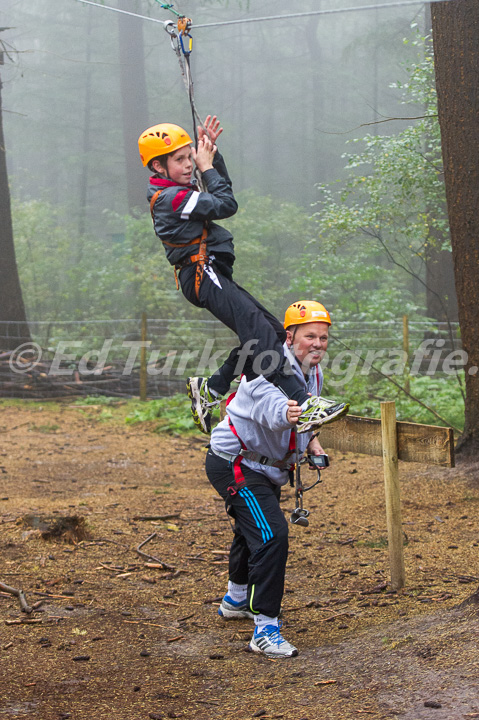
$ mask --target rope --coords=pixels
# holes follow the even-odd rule
[[[177,56],[183,81],[188,95],[192,116],[193,132],[196,148],[198,144],[198,126],[204,128],[202,121],[196,107],[194,96],[194,86],[191,72],[190,59],[192,44],[192,39],[188,31],[178,30],[173,22],[170,22],[165,25],[165,29],[170,37],[172,47]],[[198,168],[195,168],[194,174],[197,181],[198,186],[201,191],[205,191],[205,186]],[[186,50],[183,42],[183,38],[190,41],[188,50]]]
[[[169,10],[178,18],[182,18],[183,16],[173,8],[173,5],[169,3],[164,3],[160,1],[162,0],[155,0],[161,5],[162,9]]]
[[[190,64],[189,52],[185,53],[178,33],[174,23],[170,22],[165,24],[165,29],[169,35],[171,40],[171,45],[177,56],[183,81],[188,94],[192,115],[195,141],[197,144],[198,136],[197,131],[198,125],[203,127],[201,119],[195,105],[194,94],[194,88]]]

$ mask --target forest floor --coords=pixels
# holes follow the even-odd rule
[[[245,651],[252,631],[251,621],[223,621],[216,612],[227,583],[227,553],[232,534],[223,504],[208,483],[203,468],[206,438],[161,436],[153,432],[153,424],[125,425],[123,406],[106,411],[101,407],[47,403],[5,402],[0,403],[0,582],[24,590],[29,603],[44,602],[31,616],[22,613],[16,597],[0,595],[0,718],[37,718],[41,720],[136,720],[166,718],[197,720],[245,720],[256,717],[290,720],[351,720],[355,718],[421,720],[459,720],[479,717],[479,612],[475,604],[457,607],[478,588],[479,469],[471,468],[447,469],[400,463],[406,581],[405,589],[395,594],[388,589],[388,561],[382,459],[331,452],[331,467],[323,473],[323,483],[304,497],[311,514],[309,529],[290,525],[290,555],[287,568],[283,634],[300,649],[297,658],[274,661]],[[86,534],[44,539],[41,529],[72,517]],[[168,570],[139,556],[136,548],[153,533],[157,533],[140,549],[172,567]],[[293,492],[288,486],[281,501],[287,515],[293,508]]]

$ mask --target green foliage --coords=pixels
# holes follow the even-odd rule
[[[184,395],[177,394],[171,397],[151,401],[137,405],[132,413],[125,418],[125,421],[130,424],[134,424],[140,422],[156,421],[155,431],[160,433],[183,434],[186,432],[191,432],[196,427],[193,421],[190,408],[192,402]]]
[[[360,152],[347,154],[347,181],[342,185],[319,186],[321,197],[314,216],[318,224],[318,235],[309,245],[310,254],[304,266],[303,277],[296,285],[298,290],[321,297],[335,311],[335,317],[373,317],[379,320],[413,313],[424,307],[425,265],[429,247],[450,248],[445,207],[445,192],[442,176],[440,134],[438,125],[432,61],[427,38],[416,37],[413,42],[417,49],[418,60],[409,70],[409,82],[394,84],[404,95],[403,103],[418,109],[422,118],[394,136],[370,135],[352,141],[353,145],[361,146]]]
[[[325,371],[325,395],[346,400],[351,404],[350,414],[369,417],[380,417],[380,401],[394,400],[396,404],[396,412],[398,420],[435,425],[445,425],[436,416],[378,373],[372,371],[366,375],[362,375],[358,368],[346,382],[334,386],[331,382],[331,374]],[[410,376],[410,394],[435,411],[451,425],[461,429],[464,424],[464,403],[458,383],[450,376],[436,374],[432,376]],[[395,374],[393,380],[404,387],[404,378]]]
[[[427,376],[421,376],[411,378],[410,388],[413,395],[419,398],[427,405],[449,421],[451,425],[462,429],[464,424],[464,403],[458,383],[452,377],[437,375],[431,377]],[[443,425],[437,418],[402,392],[398,391],[395,398],[398,416],[402,419],[424,424]]]
[[[118,401],[118,399],[114,397],[110,397],[99,395],[92,395],[76,399],[72,404],[76,406],[81,406],[88,405],[97,406],[99,405],[104,406],[115,406],[123,403],[122,401]]]
[[[292,202],[281,201],[270,196],[261,196],[252,191],[243,191],[237,195],[239,209],[236,215],[223,223],[234,236],[235,248],[237,258],[234,272],[236,281],[277,315],[296,299],[290,285],[292,273],[299,265],[304,248],[314,235],[314,223],[304,209]]]
[[[390,331],[386,322],[407,314],[410,320],[425,319],[425,269],[430,248],[450,250],[441,156],[441,149],[430,38],[420,37],[416,31],[413,41],[405,41],[415,48],[417,58],[408,70],[408,81],[391,85],[403,94],[403,103],[418,119],[396,135],[368,135],[350,142],[359,150],[345,155],[347,181],[319,187],[321,198],[316,207],[317,237],[310,242],[301,277],[292,284],[304,297],[318,297],[332,312],[334,323],[331,333],[341,338],[342,323],[356,323],[356,339],[349,341],[364,359],[367,348],[377,348]],[[379,400],[395,400],[399,419],[434,424],[441,422],[435,416],[405,394],[377,372],[361,372],[360,366],[348,373],[347,363],[337,365],[336,374],[326,371],[325,394],[347,398],[355,415],[379,416]],[[437,374],[433,377],[411,377],[411,394],[417,397],[457,427],[463,427],[464,405],[459,386],[452,377]],[[344,346],[330,344],[330,355],[334,359]],[[393,379],[401,385],[404,379],[397,375]],[[367,321],[374,322],[374,329],[368,329]],[[348,365],[354,366],[354,356]]]
[[[79,236],[66,217],[49,203],[37,201],[17,202],[13,203],[13,217],[17,259],[29,320],[54,320],[109,319],[138,316],[144,310],[151,316],[164,317],[178,316],[178,300],[171,266],[167,262],[163,248],[153,232],[150,217],[146,214],[140,218],[109,215],[109,223],[122,223],[125,231],[120,242],[114,242],[112,233],[105,232],[103,238]]]
[[[360,540],[355,543],[359,546],[362,546],[370,548],[380,549],[384,549],[388,547],[388,541],[387,537],[382,536],[375,540]]]
[[[105,227],[103,237],[79,236],[64,214],[47,202],[34,201],[16,202],[13,207],[14,229],[18,264],[29,320],[57,320],[108,319],[138,317],[144,310],[149,317],[174,318],[177,332],[189,333],[187,319],[198,318],[198,309],[191,307],[176,290],[172,268],[166,259],[164,249],[153,231],[150,215],[146,213],[138,217],[105,213]],[[285,294],[289,286],[291,270],[299,261],[302,245],[311,239],[313,224],[306,211],[293,203],[279,202],[270,197],[260,197],[251,192],[239,193],[240,208],[237,215],[226,223],[234,235],[238,257],[235,266],[235,279],[269,307],[284,309],[291,301]],[[122,227],[123,233],[108,232]]]
[[[54,433],[61,427],[57,424],[50,424],[36,425],[34,424],[29,427],[29,431],[38,432],[46,434]]]

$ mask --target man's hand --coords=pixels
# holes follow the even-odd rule
[[[217,151],[217,148],[208,136],[203,133],[203,136],[198,141],[198,146],[196,150],[193,147],[191,150],[192,156],[198,168],[202,173],[209,169],[213,168],[213,158]]]
[[[214,116],[208,115],[205,120],[204,127],[198,127],[198,138],[201,139],[207,135],[211,140],[214,145],[218,137],[223,132],[223,128],[219,127],[220,123],[216,115]]]
[[[317,455],[315,456],[326,454],[321,445],[317,437],[313,437],[309,443],[307,447],[307,453],[311,455]]]
[[[291,424],[296,424],[302,412],[302,408],[298,405],[297,401],[291,400],[289,399],[287,402],[288,407],[286,415],[287,421]]]

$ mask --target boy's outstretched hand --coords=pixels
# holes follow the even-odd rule
[[[213,168],[213,159],[218,149],[204,132],[203,135],[199,136],[197,149],[191,148],[192,157],[195,162],[198,169],[202,173],[209,169]]]
[[[212,116],[208,115],[205,120],[204,127],[198,127],[198,138],[201,139],[206,135],[210,138],[213,144],[215,144],[218,137],[223,132],[223,128],[220,125],[220,121],[218,120],[216,115]]]

